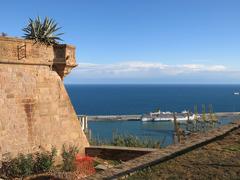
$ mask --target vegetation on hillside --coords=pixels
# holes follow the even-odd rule
[[[129,134],[125,134],[113,133],[112,139],[110,141],[99,139],[100,138],[91,139],[90,142],[91,145],[110,145],[115,146],[132,147],[150,148],[161,148],[161,147],[164,143],[165,139],[164,139],[161,141],[156,140],[148,138],[140,138],[136,136]]]
[[[61,155],[62,160],[62,164],[60,164],[56,165],[55,161],[57,153],[56,149],[54,148],[53,147],[51,152],[45,151],[32,154],[20,154],[16,157],[7,161],[2,162],[2,165],[0,169],[0,178],[7,179],[21,178],[33,175],[60,172],[64,173],[65,172],[71,172],[75,171],[78,167],[76,166],[81,166],[81,168],[85,168],[86,161],[85,157],[79,156],[81,157],[80,161],[76,159],[77,155],[79,158],[78,152],[78,148],[75,146],[68,146],[70,147],[63,146]],[[93,160],[88,158],[88,163]],[[92,169],[93,169],[93,165],[91,164],[90,164]],[[87,168],[89,168],[89,163],[88,166]]]

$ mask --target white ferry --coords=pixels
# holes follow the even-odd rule
[[[147,117],[147,115],[143,115],[141,118],[141,121],[145,122],[148,121],[153,121],[153,118],[152,117],[148,115]]]
[[[155,112],[151,112],[148,114],[146,114],[141,117],[141,121],[174,121],[174,118],[173,113],[168,111],[169,112],[161,112],[160,110]],[[189,118],[188,116],[188,112],[185,110],[180,113],[176,113],[176,117],[177,121],[186,121],[188,120],[193,121],[196,117],[196,115],[192,113],[189,113]]]

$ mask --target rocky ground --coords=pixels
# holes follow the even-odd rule
[[[130,179],[149,179],[153,180],[164,179],[200,179],[198,180],[213,179],[225,180],[234,179],[240,179],[240,129],[237,129],[224,138],[197,149],[193,151],[168,161],[139,172],[127,178]]]

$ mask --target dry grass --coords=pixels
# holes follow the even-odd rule
[[[206,179],[220,179],[218,180],[240,179],[240,129],[234,131],[227,136],[225,138],[209,144],[205,146],[166,162],[152,167],[146,170],[140,171],[127,179],[149,179],[153,180],[158,179],[197,179],[201,180]]]

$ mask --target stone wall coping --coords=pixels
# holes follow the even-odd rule
[[[20,42],[24,43],[25,42],[30,43],[34,43],[34,40],[30,40],[17,37],[10,37],[6,36],[8,37],[0,36],[0,41],[9,41],[16,42]],[[57,45],[53,45],[54,46],[62,47],[77,48],[73,45],[69,44],[55,44]],[[49,45],[49,46],[53,46],[51,45]]]
[[[75,67],[77,66],[76,60],[75,53],[76,48],[74,46],[66,44],[47,45],[40,43],[38,43],[33,40],[29,40],[17,38],[9,37],[0,37],[0,64],[26,65],[36,65],[49,66],[52,70],[56,71],[61,78],[62,79]]]
[[[154,148],[143,148],[129,147],[113,146],[88,146],[90,147],[86,147],[86,149],[99,149],[108,150],[112,150],[127,151],[135,151],[152,152],[158,150]]]

